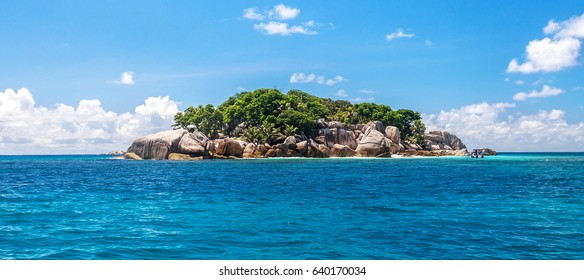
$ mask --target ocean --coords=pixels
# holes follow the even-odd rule
[[[584,259],[584,153],[507,153],[482,159],[457,157],[365,159],[360,158],[312,159],[205,160],[192,162],[119,160],[97,155],[45,156],[0,156],[0,259],[168,259],[172,260],[193,259],[265,260],[292,259],[374,260],[379,259]]]

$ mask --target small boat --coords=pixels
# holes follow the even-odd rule
[[[484,153],[483,149],[472,149],[474,150],[470,153],[470,157],[473,158],[484,158]]]

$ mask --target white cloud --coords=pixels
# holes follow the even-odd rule
[[[243,16],[245,19],[252,20],[263,20],[265,16],[257,12],[257,8],[247,8],[243,10]]]
[[[552,19],[548,23],[543,29],[544,34],[552,34],[556,32],[560,29],[560,25]]]
[[[348,95],[345,90],[341,89],[336,92],[336,96],[343,97],[347,97]]]
[[[290,83],[308,83],[314,81],[316,76],[313,74],[297,73],[293,73],[291,77],[290,78]]]
[[[178,110],[177,103],[168,97],[150,97],[145,100],[144,104],[137,106],[133,113],[128,112],[120,114],[104,110],[99,100],[81,100],[76,107],[63,104],[58,104],[51,108],[36,105],[31,93],[25,88],[16,91],[9,89],[0,93],[0,138],[4,144],[0,149],[0,154],[35,154],[58,153],[98,153],[127,148],[135,138],[139,136],[164,130],[169,129],[175,115]]]
[[[361,93],[366,94],[372,94],[376,92],[374,90],[366,89],[362,89],[358,91]]]
[[[584,38],[584,12],[582,15],[573,17],[565,21],[557,23],[552,21],[550,21],[552,25],[547,31],[551,31],[549,34],[555,33],[555,38],[564,38],[568,37],[577,38],[581,39]],[[549,22],[546,27],[550,26]]]
[[[300,9],[290,7],[283,4],[277,4],[272,9],[268,10],[264,10],[264,12],[258,12],[258,8],[247,8],[243,10],[243,18],[250,20],[262,20],[266,18],[272,19],[283,20],[290,20],[296,18],[300,13]]]
[[[553,35],[553,38],[546,37],[541,40],[532,40],[526,47],[526,61],[520,65],[517,59],[512,59],[508,65],[507,72],[517,72],[526,74],[540,72],[552,72],[561,70],[578,64],[578,58],[580,55],[581,43],[580,39],[584,38],[584,14],[574,17],[562,22],[557,22],[551,19],[542,31],[547,35]]]
[[[433,45],[433,42],[429,40],[426,40],[424,41],[425,45],[429,47]]]
[[[406,34],[402,28],[399,28],[394,32],[386,35],[386,39],[389,41],[390,41],[396,38],[411,38],[415,36],[415,34],[413,33],[408,34],[407,32]]]
[[[276,18],[281,20],[285,20],[294,19],[300,12],[300,10],[295,8],[290,7],[283,4],[279,4],[275,6],[274,7],[274,8],[268,12],[268,14]]]
[[[123,72],[121,75],[119,80],[113,81],[113,83],[120,84],[129,85],[133,85],[134,83],[133,77],[134,73],[132,72]]]
[[[514,83],[517,85],[523,85],[525,82],[522,80],[516,80]]]
[[[324,76],[318,75],[318,76],[313,73],[308,74],[302,73],[293,73],[291,77],[290,78],[290,83],[304,83],[315,82],[319,84],[324,84],[330,86],[332,86],[340,82],[345,81],[347,80],[339,74],[331,79],[328,79]]]
[[[243,18],[250,20],[260,20],[269,19],[269,22],[263,22],[253,25],[254,29],[262,32],[267,35],[288,35],[295,34],[314,35],[318,33],[310,28],[316,27],[316,23],[313,19],[300,24],[294,25],[283,22],[282,21],[295,19],[300,13],[300,9],[295,8],[282,4],[278,4],[269,10],[265,10],[260,13],[257,8],[247,8],[243,10]]]
[[[329,86],[330,86],[334,85],[338,83],[346,80],[345,78],[339,75],[337,75],[331,79],[327,79],[323,76],[318,76],[317,79],[317,83],[320,84],[325,84]]]
[[[303,26],[288,26],[288,23],[271,21],[268,23],[264,23],[254,24],[254,29],[259,30],[264,32],[268,35],[281,35],[285,36],[286,35],[297,34],[314,35],[318,33]]]
[[[544,85],[541,91],[537,92],[539,91],[534,90],[529,93],[521,92],[520,92],[513,96],[513,99],[519,101],[523,101],[529,98],[541,98],[559,95],[560,94],[564,92],[564,90],[546,85]]]
[[[516,104],[508,103],[501,103],[489,104],[484,102],[470,105],[448,111],[442,111],[438,114],[423,115],[423,119],[428,130],[446,130],[459,136],[468,148],[490,147],[496,150],[503,151],[580,151],[584,149],[584,122],[569,124],[564,119],[565,112],[561,110],[541,111],[537,114],[514,116],[506,112],[508,108],[513,108]]]
[[[545,39],[531,41],[526,48],[527,57],[527,61],[522,64],[519,64],[517,59],[512,59],[507,68],[507,72],[518,72],[526,74],[540,72],[552,72],[561,70],[567,67],[573,66],[577,64],[577,59],[580,54],[581,41],[573,38],[564,38],[557,40],[552,40],[549,38],[543,38]]]

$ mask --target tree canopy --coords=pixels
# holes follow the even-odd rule
[[[297,133],[308,133],[315,127],[315,120],[322,119],[350,124],[366,123],[370,121],[380,121],[386,126],[395,126],[399,129],[403,140],[412,143],[419,143],[425,130],[420,114],[408,109],[393,110],[390,106],[372,103],[361,103],[353,104],[348,101],[327,99],[318,97],[299,90],[292,90],[284,94],[276,89],[258,89],[254,91],[241,92],[230,97],[223,103],[216,107],[210,104],[205,106],[191,107],[175,115],[173,127],[178,128],[186,128],[192,124],[198,130],[212,138],[216,138],[221,134],[233,137],[240,137],[253,142],[264,142],[275,135],[287,136]]]

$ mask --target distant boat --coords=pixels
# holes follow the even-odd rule
[[[470,157],[473,158],[484,158],[484,150],[482,149],[472,149],[474,150],[470,153]]]

